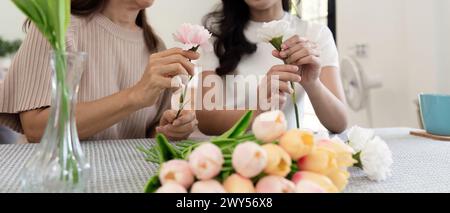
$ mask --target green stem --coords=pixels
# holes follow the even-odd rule
[[[358,162],[353,166],[361,169],[363,169],[363,165],[361,161],[361,152],[359,152],[353,155],[353,159],[354,159]]]
[[[189,82],[192,80],[193,76],[190,76],[189,80],[182,93],[180,96],[179,105],[179,109],[176,115],[175,120],[178,119],[181,114],[182,111],[184,107],[185,97],[187,93]]]
[[[62,169],[60,179],[66,181],[70,181],[70,174],[63,172],[66,170],[72,171],[72,180],[74,184],[77,184],[79,180],[78,168],[78,164],[75,159],[72,144],[66,142],[66,137],[65,133],[68,127],[70,129],[69,117],[70,119],[70,104],[69,89],[66,80],[67,63],[67,59],[65,53],[60,51],[55,51],[56,76],[57,80],[58,87],[61,89],[61,93],[56,95],[60,95],[60,102],[61,106],[55,106],[60,108],[58,124],[59,132],[58,141],[60,148],[60,154],[59,152],[60,160],[60,164]]]
[[[292,82],[290,82],[291,86],[293,90],[293,92],[291,96],[293,104],[294,104],[294,107],[296,119],[296,123],[297,129],[300,129],[299,112],[298,106],[297,103],[296,93],[295,84]]]

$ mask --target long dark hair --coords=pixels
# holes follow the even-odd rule
[[[216,39],[214,45],[214,50],[216,55],[219,59],[220,66],[215,70],[218,75],[222,76],[232,72],[236,69],[243,56],[255,53],[257,49],[257,45],[251,42],[245,37],[244,32],[245,29],[250,20],[250,8],[244,0],[222,0],[222,4],[219,5],[216,10],[205,16],[203,23],[207,29],[211,31],[213,35]],[[290,11],[291,7],[291,0],[282,0],[283,10],[286,11]]]
[[[108,0],[71,0],[71,14],[74,15],[84,17],[89,17],[97,13],[102,11],[106,6]],[[145,10],[140,10],[137,17],[136,21],[136,25],[143,29],[143,34],[146,45],[149,51],[153,51],[158,47],[159,42],[152,28],[147,21]],[[28,19],[25,24],[25,28],[31,23]]]

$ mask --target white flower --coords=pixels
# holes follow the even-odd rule
[[[365,129],[357,126],[353,126],[349,131],[347,135],[349,140],[349,145],[353,148],[356,153],[360,152],[365,146],[374,136],[374,131],[369,129]]]
[[[275,20],[277,21],[273,21],[266,23],[264,23],[262,27],[258,29],[257,36],[258,34],[258,39],[263,42],[270,42],[274,39],[279,38],[281,38],[282,41],[289,38],[290,35],[293,35],[293,31],[290,27],[290,23],[288,21],[282,20]]]
[[[364,172],[368,175],[369,179],[376,181],[381,181],[385,180],[392,175],[391,172],[391,167],[393,163],[392,155],[391,151],[385,142],[379,137],[375,137],[374,139],[367,142],[361,151],[360,156],[361,163],[363,168]]]

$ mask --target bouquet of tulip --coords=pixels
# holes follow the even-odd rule
[[[282,51],[282,45],[285,39],[289,39],[289,36],[293,34],[293,30],[290,27],[288,22],[284,20],[274,21],[268,23],[264,23],[262,27],[258,31],[258,36],[261,41],[269,43],[278,51]],[[298,129],[300,129],[299,112],[296,94],[295,85],[292,81],[290,84],[293,91],[291,97],[293,105],[294,103],[294,107],[296,118],[296,124]],[[287,63],[284,61],[285,65]]]
[[[183,49],[195,52],[201,47],[205,51],[211,51],[212,47],[209,41],[212,35],[209,31],[202,26],[185,23],[178,29],[176,33],[173,34],[174,40],[183,44]],[[182,93],[180,94],[178,110],[176,118],[178,118],[186,103],[186,96],[189,82],[192,80],[193,76],[190,76],[186,84],[186,82],[181,81],[182,87]]]
[[[253,134],[246,134],[247,128],[249,127],[253,112],[247,112],[234,127],[219,137],[213,137],[210,142],[199,143],[192,141],[185,141],[171,145],[161,133],[156,139],[157,144],[148,150],[141,148],[149,161],[160,165],[159,173],[151,177],[145,188],[145,192],[174,193],[188,192],[195,193],[289,193],[293,192],[304,193],[335,193],[344,190],[350,176],[348,168],[357,162],[353,159],[353,149],[338,138],[314,141],[313,133],[296,129],[287,130],[287,124],[284,114],[280,111],[271,111],[260,115],[255,119],[252,126]]]

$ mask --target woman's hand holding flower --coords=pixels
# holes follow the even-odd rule
[[[174,85],[172,79],[173,78],[178,75],[192,75],[194,72],[194,65],[189,61],[199,59],[199,54],[192,51],[185,51],[179,48],[173,48],[171,49],[153,54],[149,57],[149,61],[145,71],[140,81],[129,90],[131,99],[136,107],[138,109],[151,106],[155,104],[164,90],[176,87],[177,88],[182,85]]]
[[[156,127],[156,132],[163,134],[171,140],[179,141],[187,138],[196,128],[198,123],[195,112],[191,111],[183,110],[178,118],[176,118],[177,112],[176,110],[166,110],[163,114],[160,120],[160,123],[158,127]]]
[[[315,43],[308,40],[297,35],[290,38],[284,42],[281,46],[282,50],[280,51],[275,50],[273,53],[274,56],[283,60],[288,64],[294,65],[298,66],[301,72],[302,76],[302,80],[300,83],[304,86],[315,83],[320,80],[319,79],[321,71],[320,56],[320,51]]]

